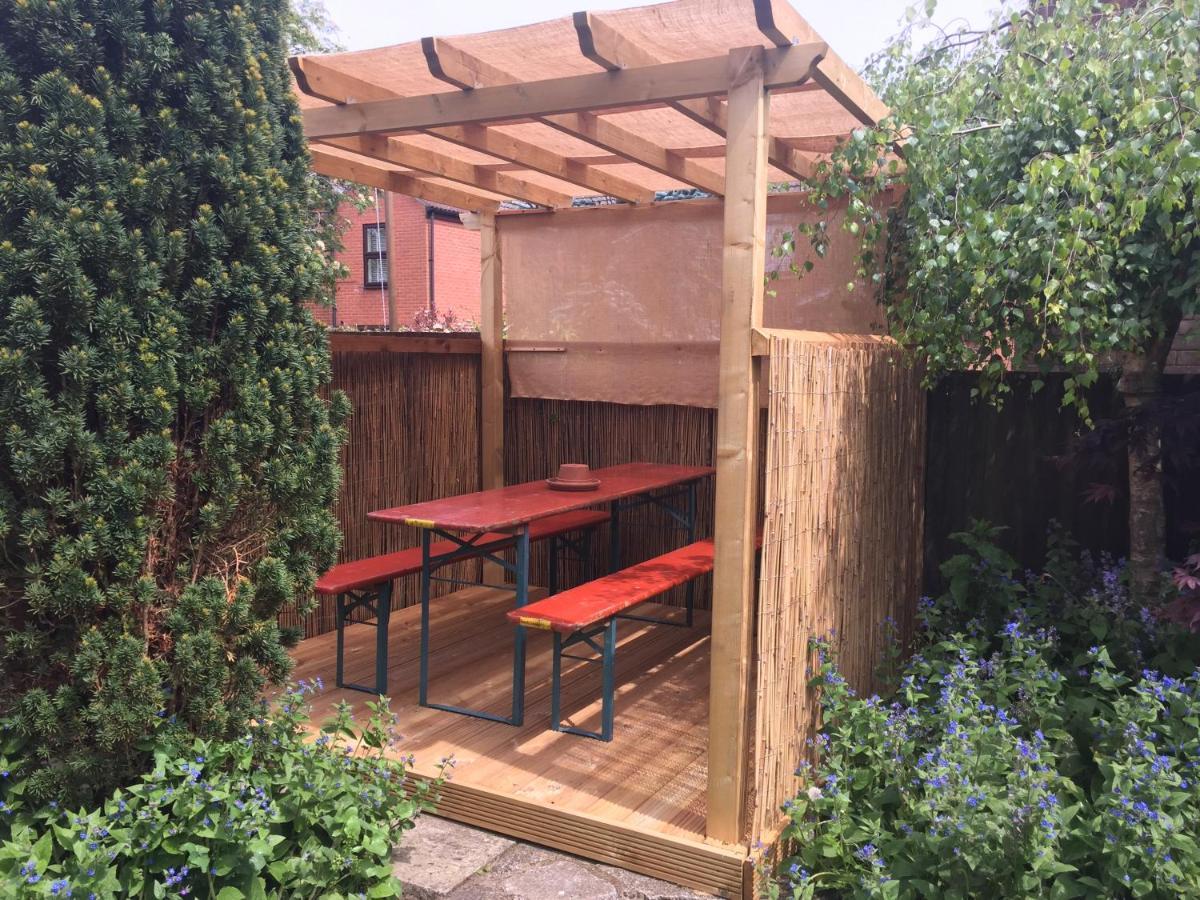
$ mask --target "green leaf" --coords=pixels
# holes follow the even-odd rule
[[[392,897],[401,896],[401,885],[396,879],[391,879],[374,884],[367,892],[367,896],[371,898]]]
[[[31,849],[31,856],[39,865],[39,871],[49,864],[52,856],[53,848],[53,839],[51,830],[46,830],[38,839]]]

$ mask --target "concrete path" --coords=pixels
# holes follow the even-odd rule
[[[709,900],[709,896],[617,868],[591,862],[428,815],[422,815],[394,851],[394,872],[404,885],[404,897],[410,900],[591,900]]]

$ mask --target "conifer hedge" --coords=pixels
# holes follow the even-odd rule
[[[0,5],[0,666],[0,715],[31,761],[33,794],[83,797],[110,788],[144,762],[152,735],[228,736],[244,727],[265,684],[287,674],[290,636],[276,624],[282,606],[310,594],[315,571],[333,561],[339,537],[330,509],[338,483],[344,400],[320,398],[331,374],[326,338],[304,307],[331,290],[331,265],[324,257],[302,132],[285,65],[282,0],[1,0]]]

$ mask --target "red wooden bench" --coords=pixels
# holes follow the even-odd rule
[[[337,631],[336,686],[378,694],[386,693],[388,640],[392,584],[395,579],[418,573],[422,570],[422,548],[417,547],[335,565],[316,581],[316,593],[323,596],[336,596],[336,625]],[[344,628],[350,615],[361,607],[376,621],[363,623],[377,627],[375,688],[344,682]],[[567,538],[571,533],[588,531],[610,519],[607,511],[585,509],[565,513],[534,521],[530,525],[530,541],[552,540],[549,588],[553,594],[557,587],[558,544],[560,540],[569,543],[582,555],[582,549]],[[475,551],[493,553],[514,545],[514,535],[501,533],[486,533],[469,537]],[[461,551],[461,544],[448,540],[431,543],[430,556],[436,556]]]
[[[554,631],[551,707],[551,726],[554,730],[608,741],[612,741],[614,710],[614,678],[617,619],[634,607],[713,570],[713,544],[711,540],[702,540],[509,612],[508,617],[515,625]],[[563,653],[568,647],[583,643],[599,654],[602,667],[602,699],[601,732],[594,732],[563,725],[561,719],[561,661],[563,657],[591,662],[596,659]],[[594,639],[603,634],[602,645]]]

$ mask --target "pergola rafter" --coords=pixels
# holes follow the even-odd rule
[[[506,162],[594,191],[634,203],[649,202],[655,197],[653,192],[612,174],[595,171],[585,163],[568,159],[527,142],[478,126],[427,129],[424,133],[464,148],[488,154]],[[312,57],[293,57],[289,61],[299,89],[306,95],[341,106],[397,98],[402,96],[382,85],[341,72]],[[515,193],[509,195],[517,199],[530,199]]]
[[[652,65],[663,62],[655,54],[640,45],[601,16],[590,12],[577,12],[573,18],[583,55],[607,70],[616,71],[632,67]],[[721,97],[713,97],[673,101],[668,105],[697,123],[725,139],[727,124],[727,104]],[[816,163],[814,156],[789,146],[779,139],[772,137],[768,139],[768,161],[775,167],[796,178],[806,178],[814,174]],[[693,158],[690,154],[667,150],[687,158]]]
[[[813,79],[864,125],[874,125],[889,114],[888,108],[847,64],[835,53],[828,51],[814,68]],[[760,31],[778,47],[787,47],[797,42],[816,40],[816,32],[789,4],[780,0],[754,0],[756,20]]]
[[[411,175],[371,164],[369,160],[340,155],[318,146],[312,146],[310,152],[314,168],[323,175],[415,197],[428,202],[462,209],[495,210],[502,201],[477,192],[418,178]]]
[[[654,200],[656,192],[617,175],[600,170],[592,163],[563,156],[494,128],[478,125],[466,125],[435,129],[428,133],[468,149],[484,152],[517,165],[525,167],[630,203],[648,203]]]
[[[479,165],[462,161],[398,139],[372,134],[349,138],[327,140],[323,144],[349,151],[368,158],[395,164],[466,185],[473,185],[500,194],[551,208],[562,208],[571,206],[573,198],[570,194],[537,185],[509,174],[488,169]]]
[[[721,195],[724,190],[723,178],[713,171],[589,111],[582,110],[558,114],[537,116],[537,120],[572,137],[578,138],[658,172],[710,193]],[[424,39],[422,43],[432,74],[458,87],[472,89],[515,84],[520,80],[511,74],[469,54],[441,39]],[[656,75],[666,81],[673,77],[683,81],[692,73],[682,70],[651,72],[654,66],[647,66],[642,69],[649,77],[644,79],[646,95],[657,94],[653,80]],[[584,92],[602,90],[599,80],[590,83],[576,82],[572,89]],[[631,98],[625,103],[610,97],[611,105],[619,106],[637,103],[636,85],[630,93],[618,95]],[[680,84],[675,90],[688,90]],[[599,106],[594,99],[590,105]]]

